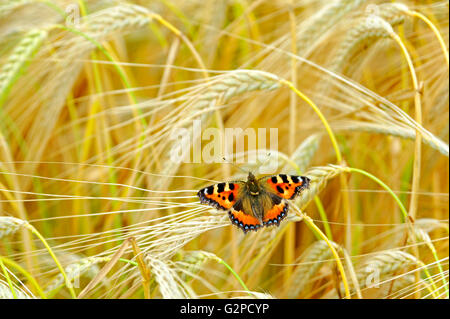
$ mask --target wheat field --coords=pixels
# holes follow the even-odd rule
[[[449,1],[307,0],[214,0],[95,1],[41,0],[0,0],[0,298],[68,298],[279,298],[302,299],[368,298],[387,299],[449,299],[449,81]],[[227,213],[199,203],[198,190],[213,183],[246,179],[246,171],[257,171],[264,161],[275,165],[277,173],[308,176],[311,186],[290,203],[288,217],[277,227],[267,227],[246,234],[231,224]],[[201,132],[224,132],[225,128],[277,129],[277,149],[258,150],[266,154],[261,161],[235,161],[250,158],[250,143],[230,162],[173,161],[171,155],[177,144],[171,135],[177,129],[192,143],[203,139],[191,131],[194,122],[200,124]]]

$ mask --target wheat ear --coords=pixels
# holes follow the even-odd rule
[[[306,206],[310,201],[324,189],[329,180],[337,176],[341,173],[347,171],[347,167],[335,165],[329,164],[331,165],[319,167],[314,167],[306,172],[305,174],[310,180],[310,185],[308,189],[305,189],[295,201],[296,205],[302,208]]]
[[[347,62],[352,59],[356,52],[360,52],[362,47],[366,48],[374,44],[378,40],[384,38],[389,38],[390,36],[383,26],[376,22],[378,21],[370,16],[358,19],[353,27],[349,31],[346,37],[339,48],[334,60],[329,68],[333,71],[340,71]],[[392,26],[396,26],[404,22],[404,13],[395,5],[388,3],[376,6],[377,10],[376,14]]]
[[[321,138],[321,134],[315,134],[306,138],[297,148],[292,154],[290,158],[297,166],[297,167],[300,172],[304,172],[308,167],[318,148]],[[298,171],[288,164],[286,164],[282,171],[284,172],[288,172],[292,174],[298,174]]]
[[[404,127],[397,125],[393,125],[363,122],[357,121],[343,121],[338,124],[334,123],[333,128],[343,130],[348,130],[382,134],[399,137],[406,139],[415,140],[416,136],[416,131],[412,128],[408,127]],[[436,150],[442,154],[448,157],[448,145],[443,141],[431,134],[432,135],[422,135],[423,142],[432,148]]]
[[[0,216],[0,239],[4,237],[12,235],[16,232],[23,226],[27,224],[27,222],[21,219],[16,218],[14,217],[4,216]]]
[[[104,262],[108,262],[110,259],[110,257],[87,257],[89,258],[84,258],[80,260],[65,267],[65,271],[68,278],[70,282],[80,277],[85,273],[89,271],[98,271],[97,264]],[[65,281],[64,277],[59,273],[47,286],[45,289],[45,293],[50,293],[57,289],[62,287],[64,285]]]
[[[346,14],[359,6],[367,0],[350,0],[348,1],[333,1],[321,9],[309,19],[309,24],[300,30],[296,47],[299,48],[299,55],[304,55],[305,51],[310,50],[314,40],[315,41],[326,32]]]
[[[165,262],[153,256],[147,254],[144,258],[144,260],[154,276],[156,281],[158,284],[161,294],[164,299],[184,299],[189,297],[189,295],[185,289],[181,283],[180,285],[181,280],[175,270],[171,267]]]
[[[327,262],[332,261],[332,254],[330,249],[328,245],[325,241],[321,240],[315,242],[309,246],[306,250],[300,257],[298,261],[300,265],[296,267],[292,275],[293,280],[287,293],[288,298],[296,298],[311,280],[317,273],[323,265]],[[337,244],[333,243],[334,248],[338,248]]]
[[[24,36],[14,48],[12,52],[0,70],[0,107],[6,99],[12,87],[26,68],[30,61],[36,53],[42,43],[47,37],[47,32],[43,30],[33,29]]]
[[[15,286],[13,287],[14,291],[14,294],[11,290],[11,288],[7,283],[0,279],[0,299],[27,299],[36,298],[36,297],[31,295],[31,296],[23,291],[19,288]]]

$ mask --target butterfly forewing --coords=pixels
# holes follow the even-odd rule
[[[204,188],[199,191],[198,194],[201,203],[209,204],[217,209],[225,210],[229,210],[236,202],[238,198],[238,194],[240,190],[243,185],[243,182],[225,182],[223,183],[215,184]]]
[[[308,188],[310,180],[308,177],[302,176],[289,175],[281,174],[270,176],[259,179],[266,182],[261,184],[282,198],[286,199],[291,200],[300,194],[302,190]]]

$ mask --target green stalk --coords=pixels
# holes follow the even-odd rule
[[[74,290],[64,270],[56,256],[51,248],[48,244],[44,237],[30,224],[26,223],[24,226],[27,228],[35,235],[39,238],[47,250],[57,266],[59,270],[64,278],[66,285],[71,295],[75,300],[76,296],[76,295]]]
[[[218,257],[216,257],[218,262],[226,267],[233,275],[239,282],[246,292],[251,296],[252,296],[248,288],[240,277],[225,261]]]
[[[17,299],[17,295],[15,291],[14,287],[10,278],[8,271],[3,262],[1,258],[0,259],[0,266],[7,281],[9,287],[14,299]]]
[[[42,289],[32,275],[23,268],[20,265],[13,261],[7,258],[0,256],[0,262],[1,262],[7,265],[12,268],[14,268],[22,274],[36,289],[36,290],[41,298],[46,299],[48,298]]]
[[[391,188],[375,176],[363,170],[350,167],[346,169],[350,172],[354,172],[359,173],[367,177],[368,177],[377,183],[381,186],[392,196],[399,206],[402,214],[401,216],[402,218],[402,222],[404,222],[409,219],[408,218],[408,213],[405,208],[401,201],[398,197],[391,189]]]

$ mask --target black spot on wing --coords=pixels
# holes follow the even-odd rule
[[[226,183],[219,183],[217,186],[217,191],[220,193],[224,191]]]
[[[276,188],[279,193],[283,194],[284,192],[284,190],[278,185],[277,184]]]
[[[274,205],[277,205],[281,203],[282,199],[282,198],[275,194],[269,193],[272,201]]]
[[[281,174],[278,176],[280,176],[284,184],[285,183],[289,183],[288,178],[285,174]]]
[[[213,193],[209,194],[208,192],[210,187],[206,187],[208,188],[201,189],[197,194],[200,200],[200,203],[205,204],[207,204],[219,210],[226,210],[226,208],[222,206],[216,201],[207,197],[205,194],[205,190],[208,195],[210,195]]]
[[[277,176],[272,176],[271,179],[272,183],[275,183],[273,184],[277,183],[278,179],[277,181]]]

